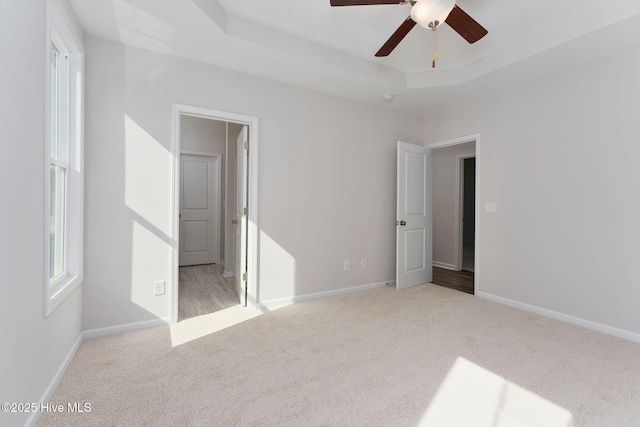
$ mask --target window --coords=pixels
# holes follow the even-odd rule
[[[44,315],[48,316],[82,281],[83,201],[83,93],[83,53],[78,31],[62,0],[51,0],[49,6],[50,24],[47,51],[49,55],[48,68],[48,98],[46,119],[47,123],[45,173],[45,246]]]
[[[49,279],[51,283],[64,279],[67,273],[66,252],[67,244],[65,234],[68,226],[65,214],[65,209],[68,203],[66,198],[68,161],[67,151],[68,139],[61,135],[67,121],[65,115],[60,112],[62,104],[59,94],[66,92],[60,90],[65,80],[63,70],[68,69],[66,62],[68,58],[65,54],[62,58],[62,65],[60,52],[56,46],[52,44],[51,51],[51,110],[50,119],[51,123],[49,165],[50,181],[50,220],[49,235],[50,239],[49,268]]]

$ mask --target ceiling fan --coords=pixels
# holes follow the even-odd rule
[[[408,4],[412,6],[410,15],[397,29],[375,55],[377,57],[383,57],[388,56],[416,24],[416,23],[425,28],[429,28],[435,31],[438,26],[445,22],[454,30],[470,43],[474,43],[486,35],[488,31],[459,7],[455,4],[455,0],[330,0],[331,6],[381,5],[386,4]],[[434,66],[438,54],[434,52]]]

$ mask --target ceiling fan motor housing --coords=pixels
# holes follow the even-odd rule
[[[455,0],[420,0],[412,6],[411,13],[411,19],[424,28],[428,28],[435,30],[437,26],[444,22],[455,6]]]

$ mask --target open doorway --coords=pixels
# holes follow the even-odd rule
[[[239,304],[240,300],[235,288],[234,268],[236,255],[234,226],[236,212],[229,209],[235,207],[236,179],[236,146],[228,142],[235,139],[242,129],[242,125],[215,119],[182,114],[180,118],[180,184],[179,229],[178,321],[222,310]]]
[[[175,191],[174,206],[176,243],[173,250],[172,322],[214,312],[239,304],[255,306],[257,299],[256,275],[257,247],[257,118],[195,107],[174,104],[173,119],[174,129],[172,151],[175,157],[174,176]]]
[[[433,283],[470,294],[477,292],[475,279],[476,263],[476,197],[477,193],[476,176],[476,162],[477,140],[465,138],[461,140],[446,142],[432,146],[433,192]]]

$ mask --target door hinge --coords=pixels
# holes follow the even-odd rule
[[[248,276],[247,272],[244,272],[242,276],[242,280],[246,282],[247,280],[248,282]]]
[[[246,206],[244,209],[244,215],[248,215],[248,209]]]
[[[244,149],[247,150],[249,149],[249,143],[248,141],[244,141]]]

